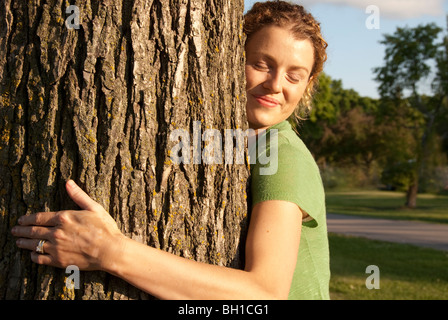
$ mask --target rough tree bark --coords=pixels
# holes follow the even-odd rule
[[[25,1],[3,0],[0,4],[0,173],[0,299],[131,299],[152,298],[117,278],[102,272],[81,272],[81,288],[69,290],[65,286],[65,270],[35,265],[30,261],[29,252],[18,250],[10,231],[19,216],[36,212],[76,208],[65,192],[64,185],[67,179],[72,178],[114,217],[125,234],[136,240],[190,259],[238,268],[243,266],[243,252],[247,215],[246,183],[248,176],[248,164],[174,164],[170,159],[170,151],[177,142],[168,139],[174,129],[186,129],[191,135],[195,121],[201,121],[201,129],[217,129],[246,128],[244,67],[243,0],[85,0],[69,1],[57,0]],[[65,23],[73,12],[66,13],[66,7],[76,5],[79,9],[80,29],[69,29]]]

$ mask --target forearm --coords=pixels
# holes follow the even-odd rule
[[[119,277],[131,284],[161,299],[260,299],[287,298],[296,264],[300,238],[302,213],[297,205],[290,202],[275,200],[260,202],[252,209],[250,222],[246,239],[245,270],[239,270],[196,262],[147,246],[125,237],[118,228],[116,223],[107,212],[72,181],[67,181],[67,191],[70,196],[83,210],[77,211],[42,212],[21,217],[18,225],[11,230],[15,237],[19,237],[16,244],[21,248],[33,251],[31,257],[35,263],[63,268],[73,264],[84,270],[103,270]],[[41,239],[48,240],[45,244],[45,255],[34,252]]]
[[[189,260],[142,244],[124,237],[120,245],[121,250],[116,250],[114,257],[104,270],[119,277],[142,290],[161,299],[267,299],[275,298],[266,288],[261,277],[257,273],[212,265]]]

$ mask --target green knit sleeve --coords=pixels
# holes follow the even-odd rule
[[[299,206],[301,210],[309,214],[312,218],[304,220],[303,225],[310,227],[315,227],[325,220],[324,214],[325,198],[321,177],[319,170],[314,159],[302,141],[296,136],[293,138],[279,135],[278,141],[276,170],[271,170],[270,174],[263,174],[263,169],[268,167],[275,168],[272,161],[276,160],[274,156],[275,152],[272,147],[268,147],[266,152],[271,155],[270,163],[264,164],[257,160],[263,157],[263,153],[258,154],[256,163],[251,165],[251,182],[252,206],[260,202],[270,200],[281,200],[295,203]],[[264,172],[270,172],[266,170]]]

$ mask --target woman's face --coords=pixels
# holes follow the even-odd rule
[[[297,106],[308,84],[314,61],[314,51],[310,40],[296,40],[288,29],[275,26],[267,26],[254,33],[246,46],[246,82],[247,100],[246,109],[249,126],[254,129],[264,129],[281,122],[289,117]]]

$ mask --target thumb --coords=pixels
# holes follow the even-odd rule
[[[67,192],[70,197],[81,209],[86,210],[95,211],[93,210],[98,209],[99,204],[92,199],[72,180],[68,180],[66,184],[66,188]]]

